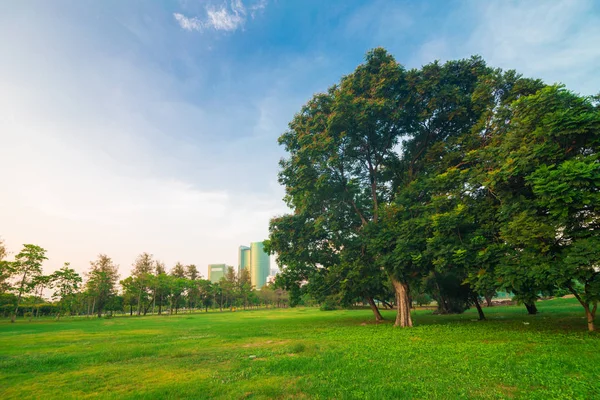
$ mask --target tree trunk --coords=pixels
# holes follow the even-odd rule
[[[400,282],[394,278],[391,278],[396,294],[397,310],[397,314],[394,326],[399,327],[412,327],[413,325],[410,313],[409,292],[409,288],[407,284]]]
[[[589,305],[586,306],[585,309],[587,320],[588,326],[588,330],[591,332],[595,331],[595,326],[594,321],[597,308],[597,304],[596,303],[591,311]]]
[[[385,307],[391,309],[395,308],[394,307],[393,305],[384,300],[382,300],[382,302],[384,306]]]
[[[15,314],[15,318],[18,313],[19,306],[22,295],[23,288],[27,274],[26,272],[25,272],[21,281],[21,282],[17,299],[17,302],[14,314]],[[13,321],[11,320],[11,322],[15,322]]]
[[[134,315],[133,314],[133,306],[131,302],[130,304],[130,316]]]
[[[439,299],[438,305],[438,309],[441,313],[445,314],[449,312],[448,305],[443,295],[440,287],[438,281],[438,276],[436,272],[435,275],[435,284],[437,288]]]
[[[137,312],[137,316],[140,316],[141,312],[141,299],[142,289],[141,287],[138,295]]]
[[[479,318],[480,321],[486,319],[483,311],[478,298],[475,294],[475,296],[473,296],[473,300],[478,312]]]
[[[488,295],[485,296],[486,306],[488,307],[492,307],[493,305],[492,300],[492,296]]]
[[[379,310],[372,297],[368,296],[367,295],[366,299],[369,304],[377,322],[385,320],[384,319]]]
[[[156,291],[156,287],[153,292],[153,300],[152,309],[152,313],[154,316],[155,309]]]
[[[537,314],[538,311],[534,301],[530,303],[525,303],[525,305],[529,315],[533,315]]]

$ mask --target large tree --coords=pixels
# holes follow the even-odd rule
[[[285,269],[306,270],[308,264],[310,274],[330,276],[330,268],[339,264],[335,257],[346,251],[354,253],[354,262],[348,263],[339,271],[348,271],[356,267],[375,273],[382,271],[366,250],[363,230],[367,224],[378,221],[380,204],[391,198],[389,167],[398,161],[398,156],[395,150],[401,133],[398,121],[402,113],[403,92],[405,71],[384,49],[375,49],[367,54],[365,62],[325,93],[316,95],[302,109],[290,124],[290,129],[278,139],[290,156],[281,162],[280,182],[286,186],[286,201],[294,211],[294,215],[281,217],[292,220],[301,216],[298,223],[307,225],[309,231],[318,231],[320,235],[303,237],[305,254],[285,265],[282,280],[286,275]],[[374,285],[366,280],[364,285],[355,284],[352,288],[372,302]],[[276,244],[277,235],[283,221],[275,219],[271,225],[271,242]],[[273,246],[274,253],[280,254],[285,250],[285,246]],[[333,277],[332,286],[338,286],[344,277]],[[318,261],[329,253],[331,264]],[[372,307],[377,319],[381,318],[377,308]]]

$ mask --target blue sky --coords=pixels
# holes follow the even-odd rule
[[[593,1],[312,1],[252,0],[108,1],[2,1],[0,7],[0,169],[4,172],[0,193],[0,234],[14,253],[25,243],[36,243],[49,250],[48,273],[69,260],[78,271],[84,271],[99,252],[112,256],[126,275],[136,255],[146,250],[171,266],[177,261],[197,264],[205,275],[207,263],[237,263],[237,246],[266,238],[269,218],[286,211],[277,181],[278,160],[284,155],[276,140],[303,103],[353,70],[370,48],[383,45],[406,67],[418,67],[431,61],[482,55],[489,64],[553,82],[562,82],[575,91],[588,95],[600,92],[600,3]]]

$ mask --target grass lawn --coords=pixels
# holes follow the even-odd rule
[[[0,399],[107,398],[111,399],[200,398],[236,399],[241,398],[348,398],[391,399],[414,398],[431,399],[476,398],[587,399],[600,398],[600,335],[587,333],[583,311],[576,301],[559,299],[538,303],[540,314],[528,317],[524,307],[509,306],[484,309],[489,321],[477,322],[475,310],[456,316],[433,316],[430,311],[418,311],[414,316],[416,326],[411,329],[394,329],[390,323],[373,324],[370,310],[322,312],[316,309],[265,310],[200,314],[181,314],[177,316],[121,317],[110,319],[82,318],[11,323],[0,320]],[[383,313],[388,320],[393,320],[394,312]]]

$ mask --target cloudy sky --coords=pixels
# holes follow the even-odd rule
[[[98,253],[107,253],[126,275],[136,255],[146,250],[171,266],[177,261],[197,264],[205,276],[207,263],[237,264],[237,246],[266,238],[269,218],[286,211],[277,181],[278,160],[284,155],[276,140],[296,112],[314,93],[322,91],[355,68],[369,48],[384,46],[406,67],[418,67],[435,59],[446,60],[480,54],[493,66],[516,69],[525,75],[562,83],[583,95],[600,92],[600,1],[482,1],[234,0],[124,1],[2,1],[0,9],[0,234],[15,253],[23,243],[35,243],[49,250],[45,272],[56,270],[65,260],[82,273]]]

